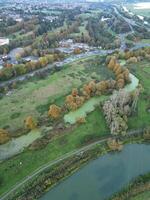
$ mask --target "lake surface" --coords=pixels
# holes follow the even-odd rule
[[[131,181],[132,179],[148,172],[150,172],[150,145],[140,144],[127,144],[121,152],[117,153],[110,153],[103,156],[93,161],[92,161],[70,177],[63,181],[39,199],[42,200],[61,200],[59,199],[66,200],[102,200],[108,198],[113,194],[119,191]]]

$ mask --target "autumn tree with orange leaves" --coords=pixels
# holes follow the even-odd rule
[[[9,141],[10,138],[9,135],[8,131],[4,130],[5,129],[0,129],[0,144],[3,144]]]
[[[78,91],[75,87],[72,91],[72,94],[67,96],[65,101],[66,105],[69,110],[75,110],[79,107],[84,103],[84,97],[83,96],[79,96],[78,93]]]
[[[37,123],[36,122],[33,118],[32,116],[28,116],[25,120],[25,127],[28,129],[32,130],[36,128],[37,127]]]
[[[53,104],[49,107],[48,116],[51,118],[56,119],[60,117],[61,112],[61,108],[58,106],[54,104]]]

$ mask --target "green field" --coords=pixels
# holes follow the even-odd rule
[[[101,80],[111,76],[111,72],[108,71],[105,66],[100,66],[101,64],[99,63],[100,59],[95,57],[93,57],[86,59],[82,59],[79,61],[66,66],[64,69],[49,76],[44,79],[40,80],[34,80],[23,84],[9,96],[4,96],[0,101],[1,112],[0,121],[0,127],[6,127],[13,131],[22,127],[23,127],[25,118],[30,115],[38,119],[41,115],[47,115],[50,104],[56,101],[59,105],[63,103],[64,99],[63,97],[70,93],[71,89],[75,87],[79,87],[85,83],[89,82],[92,78],[96,78],[97,80]],[[93,58],[96,60],[93,62]],[[103,77],[101,75],[103,71]],[[97,64],[96,62],[97,59]]]
[[[142,85],[144,90],[142,94],[141,94],[138,102],[138,106],[136,115],[133,115],[133,116],[129,118],[129,128],[135,129],[136,128],[142,128],[146,127],[150,125],[150,112],[147,111],[147,110],[150,106],[150,102],[149,100],[150,96],[150,92],[149,88],[150,84],[150,78],[149,80],[150,75],[150,71],[149,62],[147,61],[143,61],[136,64],[133,64],[129,65],[129,70],[133,71],[133,72],[140,81],[140,82]]]
[[[149,200],[150,198],[150,191],[146,191],[148,192],[145,192],[136,196],[136,197],[129,199],[132,200]]]

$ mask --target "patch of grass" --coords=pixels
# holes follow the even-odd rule
[[[137,196],[130,199],[131,200],[149,200],[150,198],[150,191],[147,191],[143,193],[138,195]]]
[[[138,103],[137,112],[134,116],[130,117],[129,120],[128,124],[130,129],[142,128],[149,126],[150,122],[150,114],[147,110],[148,107],[150,103],[150,92],[149,88],[150,84],[150,78],[149,80],[150,74],[149,62],[145,60],[145,61],[140,62],[135,65],[136,64],[131,64],[129,65],[129,69],[130,71],[134,71],[135,76],[140,80],[140,85],[141,83],[144,90],[144,91],[140,96]]]

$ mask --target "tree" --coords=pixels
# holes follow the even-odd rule
[[[97,94],[101,94],[105,92],[108,88],[108,82],[106,81],[102,81],[96,84],[96,92]]]
[[[3,144],[9,141],[10,137],[8,132],[6,130],[2,129],[0,129],[0,144]]]
[[[91,95],[91,89],[88,84],[85,84],[83,87],[83,96],[86,98],[84,99],[89,99]]]
[[[70,105],[75,102],[74,97],[72,95],[68,95],[66,98],[65,102],[67,107],[70,109]]]
[[[80,54],[81,53],[81,49],[79,48],[75,48],[74,50],[74,54]]]
[[[125,135],[128,127],[127,124],[127,118],[131,113],[131,101],[132,99],[130,93],[129,93],[124,90],[119,90],[112,95],[109,100],[104,103],[103,108],[105,118],[110,128],[111,132],[111,134],[115,135],[122,134],[120,135]]]
[[[88,85],[92,93],[95,93],[96,89],[96,84],[94,80],[90,81]]]
[[[36,128],[37,126],[37,125],[36,121],[31,117],[33,116],[28,116],[25,120],[25,127],[28,129],[32,130]]]
[[[124,79],[118,79],[117,82],[117,88],[120,89],[124,88],[125,83]]]
[[[60,117],[61,112],[61,108],[54,104],[53,104],[49,107],[48,116],[54,119],[56,119]]]
[[[77,105],[77,107],[80,107],[84,102],[84,97],[80,96],[76,96],[75,98],[75,102]]]
[[[72,96],[75,97],[78,95],[78,91],[77,88],[73,88],[72,91]]]
[[[116,64],[116,58],[114,57],[112,57],[109,62],[108,67],[109,69],[113,69]]]
[[[130,57],[127,61],[127,63],[137,63],[138,61],[139,60],[135,57]]]

